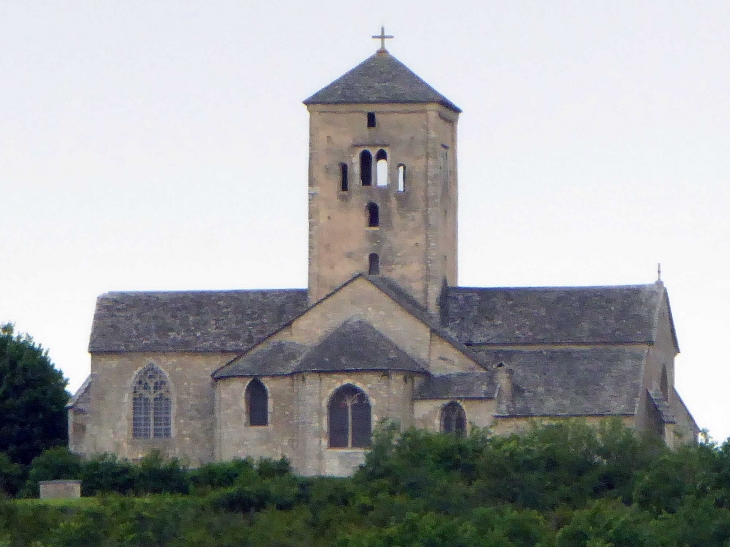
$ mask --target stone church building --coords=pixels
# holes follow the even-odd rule
[[[460,109],[381,47],[375,54],[304,101],[310,116],[308,193],[309,209],[309,267],[307,289],[107,293],[98,297],[90,340],[91,374],[68,405],[70,449],[85,456],[108,451],[133,460],[154,449],[195,464],[241,457],[288,457],[299,474],[346,475],[363,462],[375,425],[384,420],[434,431],[463,433],[476,426],[504,434],[536,420],[617,417],[637,430],[659,436],[670,446],[694,441],[699,429],[674,387],[674,359],[679,350],[664,284],[596,287],[474,288],[457,286],[457,125]]]

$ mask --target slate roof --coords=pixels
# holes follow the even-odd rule
[[[307,350],[306,346],[291,341],[272,341],[260,348],[254,348],[245,354],[236,358],[213,374],[213,379],[244,376],[271,376],[291,374],[298,363]]]
[[[303,289],[287,290],[141,292],[112,292],[101,295],[97,300],[89,347],[90,352],[178,351],[205,352],[242,352],[307,309],[307,292]]]
[[[386,51],[379,51],[304,101],[306,105],[312,104],[403,103],[438,103],[458,113],[462,111],[458,107],[424,81],[401,62]]]
[[[283,341],[271,341],[232,361],[214,373],[214,379],[239,376],[263,376],[310,372],[371,371],[402,371],[422,373],[427,372],[423,365],[410,356],[389,339],[369,324],[360,320],[350,320],[341,324],[316,345],[308,351],[300,344]]]
[[[444,329],[466,345],[603,344],[649,343],[655,341],[659,306],[665,293],[663,284],[657,283],[650,285],[596,287],[494,288],[471,288],[449,287],[442,299],[441,323]]]
[[[490,367],[502,362],[513,371],[513,398],[509,416],[591,416],[630,415],[635,413],[639,400],[647,350],[638,348],[593,347],[589,349],[497,350],[482,347],[472,348],[486,366]]]
[[[431,399],[492,399],[496,397],[497,391],[497,384],[494,379],[494,373],[485,371],[483,372],[466,372],[432,376],[428,378],[420,385],[413,398],[418,400]]]

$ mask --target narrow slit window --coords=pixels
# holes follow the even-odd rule
[[[379,209],[377,204],[371,202],[367,204],[368,227],[379,227]]]
[[[372,186],[372,157],[371,153],[367,150],[363,150],[360,154],[360,174],[361,182],[363,186]]]
[[[388,169],[387,154],[385,150],[382,149],[377,152],[376,157],[376,183],[378,187],[387,186],[388,182]]]
[[[368,112],[367,115],[367,127],[370,128],[376,127],[376,116],[374,112]]]
[[[349,188],[348,183],[348,167],[346,163],[340,163],[340,191],[347,192]]]
[[[406,188],[406,166],[401,163],[398,167],[398,192],[404,192]]]
[[[368,275],[380,275],[380,262],[379,255],[375,253],[370,253],[369,258]]]

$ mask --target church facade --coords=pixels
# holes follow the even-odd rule
[[[374,55],[306,100],[310,121],[309,176],[309,268],[307,289],[106,293],[98,298],[90,340],[91,374],[69,403],[69,448],[82,455],[109,452],[134,460],[153,450],[197,464],[241,457],[288,457],[299,474],[347,475],[364,460],[375,425],[384,420],[435,431],[466,433],[474,426],[505,434],[534,421],[581,417],[589,421],[615,416],[637,430],[661,437],[670,447],[695,440],[699,429],[674,387],[674,359],[679,350],[666,291],[662,283],[630,286],[519,288],[470,288],[457,286],[457,126],[460,109],[381,47]]]

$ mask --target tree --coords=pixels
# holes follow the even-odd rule
[[[67,382],[60,371],[55,368],[46,351],[26,334],[15,334],[12,324],[0,325],[0,452],[5,452],[12,461],[26,466],[44,450],[67,442],[67,427],[65,406],[68,400],[68,394],[65,389]]]

